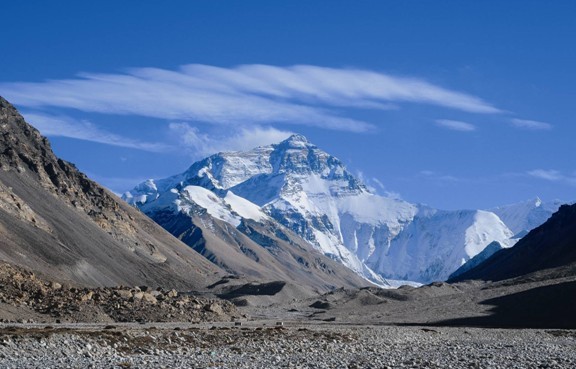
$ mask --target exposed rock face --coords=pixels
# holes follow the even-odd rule
[[[547,221],[542,225],[533,230],[523,238],[512,248],[499,251],[476,267],[456,277],[453,281],[469,279],[500,280],[521,276],[529,273],[538,272],[548,269],[558,269],[558,273],[576,275],[576,205],[562,205],[558,211]]]
[[[38,131],[25,122],[21,116],[4,100],[0,100],[0,127],[2,136],[0,140],[0,169],[11,174],[19,174],[36,179],[39,185],[55,197],[84,212],[91,218],[104,230],[111,233],[114,237],[136,242],[136,227],[132,224],[133,218],[127,213],[121,209],[117,198],[89,179],[72,164],[56,157],[52,151],[48,140],[40,135]],[[9,189],[4,187],[4,198],[12,196],[12,203],[18,207],[22,206],[25,214],[29,214],[28,218],[33,219],[34,215],[33,211]],[[3,203],[10,203],[9,199]]]
[[[88,178],[72,164],[56,157],[52,151],[47,139],[25,121],[12,105],[0,97],[0,259],[26,267],[57,280],[63,280],[84,285],[158,285],[191,289],[210,283],[210,278],[218,278],[219,270],[187,246],[175,239],[149,219]]]

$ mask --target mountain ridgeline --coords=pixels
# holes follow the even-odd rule
[[[292,245],[310,245],[331,259],[344,265],[362,277],[379,285],[398,285],[408,281],[424,283],[447,279],[449,275],[494,241],[505,248],[513,246],[525,227],[537,226],[553,213],[559,204],[548,205],[537,200],[496,209],[502,218],[493,211],[476,210],[444,211],[375,194],[345,168],[341,161],[320,149],[301,135],[293,135],[282,142],[243,152],[225,152],[216,154],[195,163],[186,172],[164,179],[145,181],[123,195],[124,199],[141,210],[169,231],[225,269],[234,270],[239,259],[229,257],[228,252],[211,246],[218,238],[224,244],[232,244],[238,255],[251,259],[250,263],[263,263],[252,246],[248,252],[236,241],[247,237],[260,246],[282,241]]]
[[[451,281],[457,281],[469,279],[478,279],[496,281],[518,277],[533,273],[563,275],[576,275],[576,205],[563,205],[550,219],[540,226],[536,228],[518,242],[515,247],[498,251],[488,259],[469,270],[453,277]]]

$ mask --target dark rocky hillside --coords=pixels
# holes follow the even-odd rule
[[[220,270],[192,249],[173,237],[136,209],[129,206],[105,189],[89,179],[73,165],[55,156],[47,139],[25,121],[12,105],[0,97],[0,260],[25,267],[55,280],[90,286],[119,285],[145,285],[192,289],[202,287],[220,278]]]

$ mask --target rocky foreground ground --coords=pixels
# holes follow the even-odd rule
[[[559,324],[574,315],[574,300],[569,298],[554,304],[549,288],[558,288],[561,294],[573,296],[572,279],[561,278],[551,281],[523,281],[511,285],[475,283],[452,285],[438,283],[416,289],[381,290],[374,288],[355,290],[339,289],[325,295],[298,299],[294,298],[291,287],[281,283],[244,286],[222,290],[241,306],[208,294],[193,295],[189,293],[143,286],[94,288],[76,287],[47,280],[20,268],[0,264],[0,368],[315,368],[576,368],[576,329],[493,329],[468,327],[510,326],[521,316],[521,327],[539,328],[540,323],[553,327],[573,328],[571,324]],[[496,296],[509,296],[510,302],[493,301]],[[545,310],[548,305],[561,306],[560,310]],[[253,289],[265,296],[251,295]],[[269,305],[273,297],[280,302]],[[556,320],[550,320],[550,315],[558,315]],[[217,285],[226,285],[231,281],[227,280]],[[532,307],[532,314],[523,314]],[[534,295],[529,291],[542,291]]]
[[[491,329],[360,326],[314,325],[290,325],[278,326],[274,323],[246,322],[239,326],[234,323],[223,323],[196,325],[177,325],[166,323],[151,325],[112,325],[104,327],[84,326],[5,326],[0,329],[0,368],[247,368],[576,368],[576,332],[567,330],[513,330]]]
[[[175,321],[182,322],[227,321],[241,317],[232,303],[215,297],[199,296],[170,289],[152,288],[148,286],[82,288],[45,280],[26,270],[6,264],[0,264],[0,322],[33,323],[95,322],[166,322]]]

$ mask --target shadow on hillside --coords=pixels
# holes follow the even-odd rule
[[[287,282],[281,281],[273,281],[275,282],[263,283],[258,284],[256,283],[252,283],[246,284],[239,286],[234,286],[232,289],[225,292],[217,295],[219,297],[225,299],[230,299],[238,297],[249,296],[273,296],[282,291]]]
[[[439,326],[463,326],[515,328],[548,328],[571,329],[576,328],[576,281],[572,281],[549,286],[539,287],[525,291],[482,301],[481,304],[495,306],[490,310],[494,313],[489,316],[453,319],[441,321],[431,324]]]

